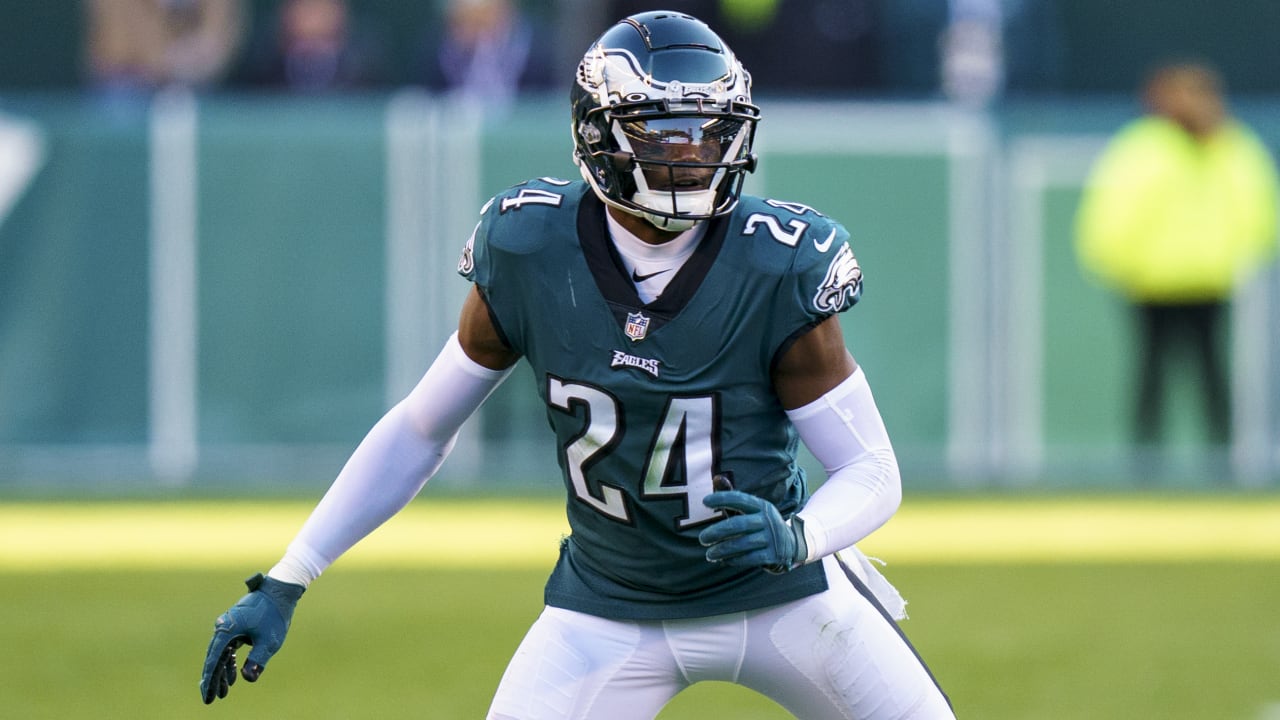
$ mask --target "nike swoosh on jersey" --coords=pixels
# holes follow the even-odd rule
[[[815,239],[813,241],[816,249],[820,252],[826,252],[831,245],[836,235],[836,230],[833,228],[827,238],[821,242]]]
[[[665,269],[657,272],[644,275],[640,275],[633,269],[631,276],[633,281],[637,283],[644,281],[670,271],[670,269]]]

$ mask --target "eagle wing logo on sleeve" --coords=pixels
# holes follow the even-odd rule
[[[862,289],[862,272],[850,247],[846,244],[841,247],[829,265],[824,278],[813,298],[813,304],[816,310],[825,313],[838,313],[854,305],[860,297]]]
[[[457,272],[464,276],[470,276],[475,267],[474,260],[474,247],[476,231],[479,229],[478,223],[476,227],[472,232],[465,245],[461,254],[457,267]]]

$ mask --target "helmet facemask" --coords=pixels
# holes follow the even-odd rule
[[[736,200],[743,176],[743,171],[750,162],[743,149],[749,145],[751,131],[746,120],[705,115],[674,115],[664,118],[615,120],[613,124],[615,137],[621,151],[631,155],[633,169],[629,172],[636,189],[629,200],[644,210],[640,214],[658,228],[673,231],[688,229],[696,222],[726,212]]]

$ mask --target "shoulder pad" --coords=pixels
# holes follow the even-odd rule
[[[481,215],[488,215],[492,209],[501,214],[536,207],[560,207],[564,205],[567,198],[578,194],[574,187],[579,182],[547,177],[526,181],[510,187],[490,199],[481,209]]]
[[[523,255],[575,236],[578,205],[587,189],[585,182],[560,180],[553,178],[539,178],[512,186],[488,200],[481,209],[481,217],[464,247],[457,271],[470,280],[483,284],[487,282],[497,258],[507,254]]]
[[[738,211],[739,233],[759,239],[753,246],[756,257],[766,264],[794,277],[813,312],[823,315],[841,312],[856,304],[862,293],[862,272],[848,242],[849,234],[842,224],[806,205],[747,196],[743,198]]]
[[[799,267],[821,262],[822,257],[831,258],[848,240],[848,233],[840,223],[809,206],[797,203],[744,196],[736,213],[741,224],[739,232],[743,235],[760,237],[774,241],[768,245],[788,249]]]

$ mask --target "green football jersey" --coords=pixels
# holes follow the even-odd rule
[[[543,178],[516,186],[491,199],[462,255],[458,272],[479,286],[498,331],[530,364],[553,431],[567,496],[567,514],[571,530],[546,589],[546,604],[618,619],[667,619],[703,616],[774,605],[825,590],[825,576],[817,563],[780,574],[707,562],[697,533],[722,516],[702,505],[716,474],[730,473],[735,488],[771,500],[788,517],[807,500],[806,476],[797,463],[798,437],[772,389],[771,368],[792,340],[825,318],[854,305],[861,291],[861,273],[841,225],[805,206],[745,196],[731,214],[711,221],[698,247],[654,302],[642,303],[608,235],[604,206],[584,183]]]

